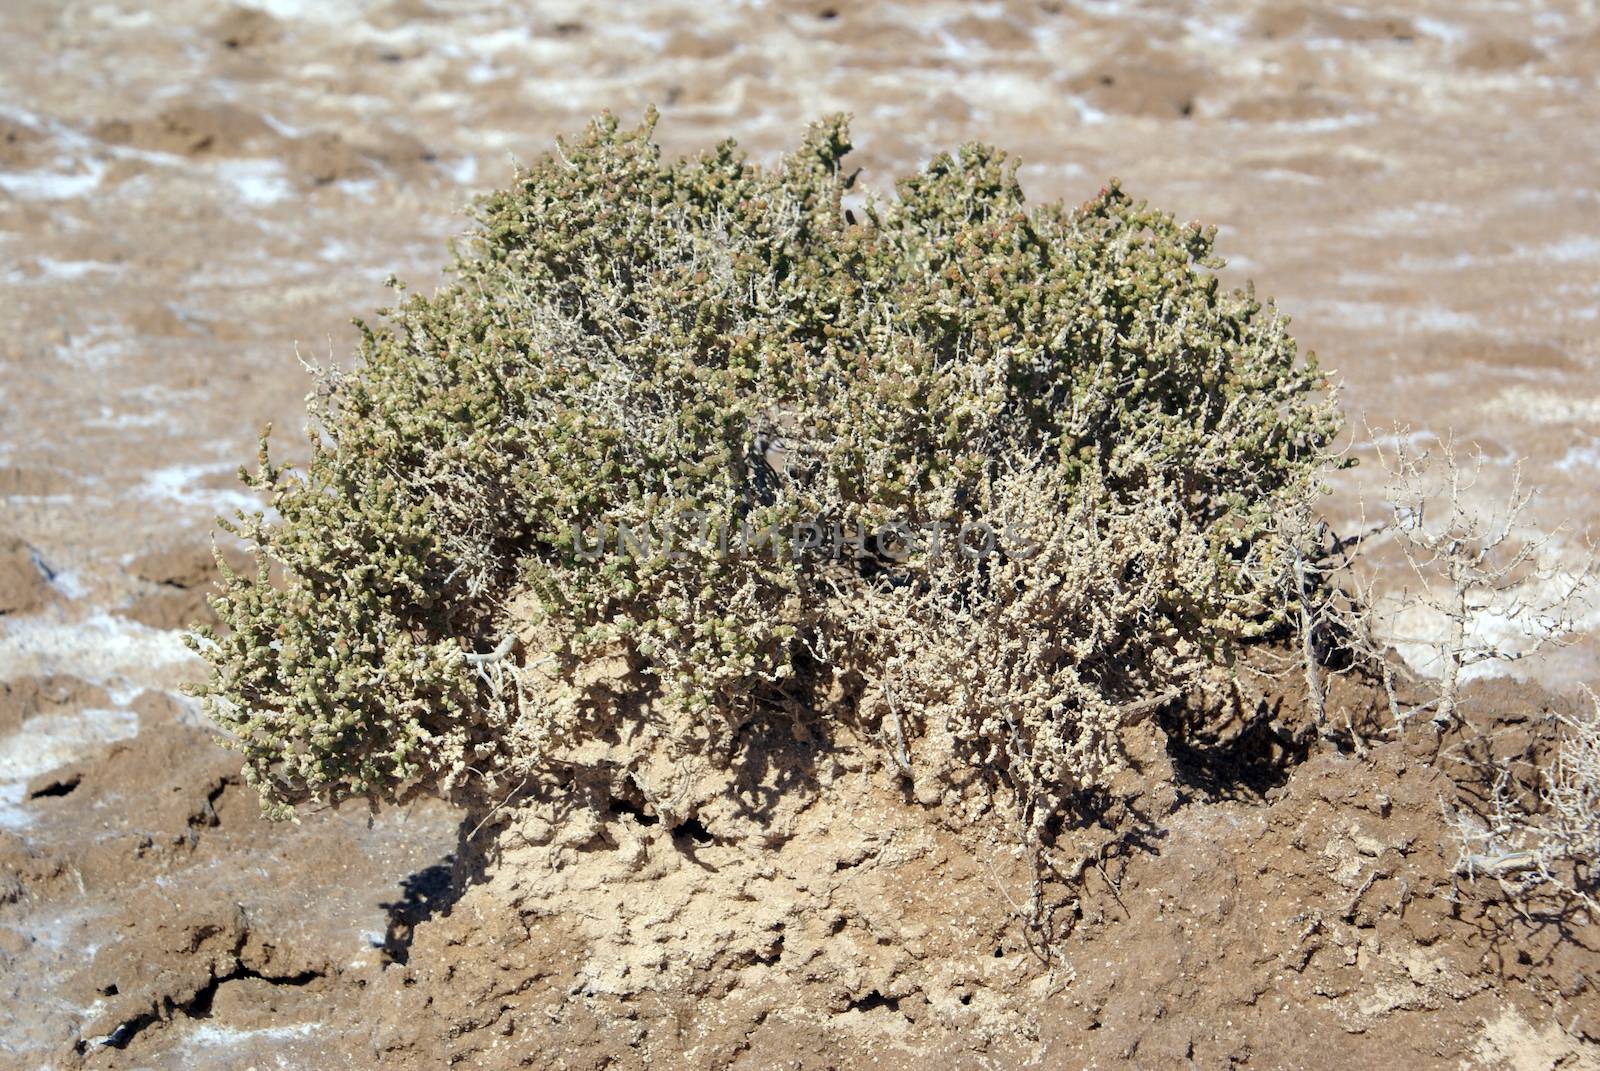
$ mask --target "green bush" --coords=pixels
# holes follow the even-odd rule
[[[1249,294],[1219,287],[1210,231],[1177,223],[1109,186],[1081,207],[1027,206],[1006,156],[982,145],[935,159],[890,198],[846,210],[844,119],[822,121],[775,170],[750,165],[730,141],[695,159],[665,160],[651,140],[654,116],[632,131],[606,117],[476,205],[476,226],[453,257],[451,283],[430,297],[406,296],[362,337],[358,367],[319,375],[309,463],[293,472],[263,461],[250,483],[269,497],[276,517],[240,518],[235,529],[258,548],[256,575],[228,574],[215,605],[227,629],[197,641],[213,672],[200,692],[243,754],[246,774],[275,814],[307,799],[500,792],[574,742],[640,719],[664,726],[677,747],[715,750],[761,711],[889,725],[898,762],[920,735],[947,734],[957,761],[992,763],[1059,803],[1114,761],[1117,712],[1227,659],[1232,642],[1272,626],[1282,570],[1274,517],[1310,501],[1338,417],[1313,360],[1299,360],[1282,317]],[[838,556],[688,537],[646,553],[591,552],[595,531],[678,532],[688,509],[706,532],[874,531],[887,523],[1022,524],[1028,541],[973,562],[944,545]]]

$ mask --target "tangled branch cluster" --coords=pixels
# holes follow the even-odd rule
[[[1562,903],[1582,905],[1591,915],[1600,911],[1595,868],[1600,862],[1600,698],[1590,692],[1588,710],[1561,721],[1562,736],[1549,767],[1538,770],[1538,784],[1532,793],[1518,787],[1507,768],[1498,772],[1481,815],[1461,809],[1448,813],[1457,837],[1456,872],[1466,878],[1494,879],[1513,901],[1524,904],[1542,895],[1553,895]]]

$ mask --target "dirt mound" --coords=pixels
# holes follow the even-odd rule
[[[0,166],[10,170],[20,170],[30,164],[44,140],[38,133],[29,127],[8,119],[0,118]]]
[[[1079,93],[1091,107],[1107,113],[1169,119],[1191,117],[1208,82],[1205,71],[1179,53],[1130,44],[1115,50],[1110,57],[1093,65],[1069,84],[1073,91]]]
[[[274,132],[260,116],[232,105],[179,104],[148,118],[106,120],[96,126],[95,135],[108,143],[127,145],[148,151],[170,153],[192,157],[208,155],[225,156],[246,155],[272,140]]]
[[[0,683],[0,728],[13,729],[38,714],[101,706],[109,701],[104,689],[74,677],[57,676],[44,678],[23,677]]]
[[[754,825],[732,808],[686,827],[624,800],[603,809],[525,804],[499,835],[497,851],[449,914],[418,925],[406,965],[385,976],[387,1010],[374,1042],[389,1067],[464,1060],[472,1066],[754,1067],[981,1066],[1347,1066],[1494,1067],[1522,1030],[1569,1067],[1594,1067],[1600,1003],[1589,977],[1600,954],[1600,928],[1573,918],[1528,917],[1454,876],[1455,849],[1441,810],[1473,792],[1439,771],[1424,740],[1380,744],[1364,756],[1328,752],[1284,770],[1282,783],[1259,794],[1216,795],[1193,755],[1174,766],[1153,727],[1140,773],[1150,787],[1104,827],[1062,832],[1103,847],[1051,888],[1045,929],[1026,924],[1029,870],[990,814],[962,819],[916,802],[886,770],[849,764],[844,747],[815,762],[816,790]],[[1494,738],[1507,756],[1548,736],[1549,708],[1536,697],[1501,689]],[[543,1059],[541,1050],[584,1054],[568,1064]]]
[[[198,624],[216,624],[217,620],[208,603],[218,573],[212,547],[190,541],[160,543],[136,557],[127,568],[138,584],[131,603],[121,611],[123,615],[153,628],[186,630]],[[231,546],[223,551],[230,567],[237,571],[254,568],[248,555]]]
[[[51,599],[50,574],[37,552],[22,540],[0,532],[0,615],[35,611]]]
[[[416,139],[395,131],[362,131],[358,137],[349,138],[337,131],[290,131],[253,112],[226,104],[180,104],[146,117],[106,119],[95,126],[94,134],[106,143],[190,158],[275,158],[302,184],[323,185],[340,180],[367,177],[383,170],[411,167],[431,162],[434,156]]]
[[[1251,19],[1249,26],[1252,34],[1269,39],[1295,37],[1357,43],[1384,42],[1409,43],[1417,39],[1418,31],[1410,18],[1398,15],[1368,15],[1351,9],[1309,4],[1285,4],[1265,9]]]
[[[234,7],[210,26],[210,36],[229,51],[248,53],[275,42],[283,36],[283,29],[280,23],[268,13],[259,9]]]
[[[1535,45],[1523,39],[1503,35],[1489,34],[1478,38],[1462,49],[1457,58],[1458,64],[1465,69],[1489,71],[1512,70],[1542,60],[1546,54]]]
[[[1283,706],[1198,748],[1174,753],[1158,723],[1140,725],[1125,799],[1056,832],[1057,858],[1078,861],[1045,876],[1035,913],[1031,870],[1000,812],[974,805],[983,795],[921,793],[879,762],[865,740],[800,738],[788,724],[755,727],[744,760],[723,770],[659,763],[619,785],[585,770],[466,820],[453,861],[415,870],[362,955],[310,898],[328,889],[329,851],[350,850],[346,823],[315,815],[301,831],[260,825],[221,757],[171,710],[132,742],[36,784],[75,786],[36,805],[105,808],[144,782],[157,806],[139,821],[154,835],[125,863],[127,846],[61,860],[7,856],[15,902],[36,904],[79,874],[98,885],[115,865],[188,883],[184,895],[101,925],[105,946],[67,984],[86,1011],[55,1051],[93,1067],[178,1067],[220,1036],[243,1052],[398,1068],[638,1067],[761,1068],[1108,1066],[1483,1067],[1598,1066],[1600,929],[1574,914],[1515,910],[1494,888],[1459,879],[1445,809],[1472,805],[1486,764],[1512,769],[1548,748],[1562,702],[1504,683],[1477,694],[1497,716],[1443,742],[1443,758],[1426,732],[1349,753],[1291,747],[1298,716]],[[285,887],[266,894],[259,880],[195,869],[242,851],[266,858]]]

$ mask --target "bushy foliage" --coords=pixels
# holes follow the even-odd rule
[[[760,710],[884,723],[902,762],[908,734],[947,733],[967,761],[992,764],[1059,802],[1113,765],[1118,718],[1228,657],[1230,643],[1274,625],[1284,559],[1273,517],[1310,501],[1338,417],[1313,360],[1298,358],[1282,317],[1248,293],[1218,286],[1210,230],[1182,225],[1109,186],[1080,208],[1026,205],[1011,162],[995,149],[972,145],[899,183],[897,197],[845,208],[847,131],[842,118],[821,122],[777,168],[759,169],[728,142],[694,159],[666,160],[651,139],[654,116],[634,130],[605,117],[482,201],[444,289],[404,298],[364,335],[355,370],[321,374],[309,464],[293,472],[263,461],[253,478],[277,516],[239,519],[238,531],[259,547],[257,575],[229,575],[216,607],[228,629],[199,642],[214,672],[201,691],[244,755],[246,774],[278,811],[303,799],[502,789],[576,739],[632,719],[674,719],[681,746],[715,748]],[[869,542],[848,556],[798,552],[787,537],[753,553],[718,533],[878,530],[881,525],[1015,524],[1030,543],[973,560],[927,539],[892,552]],[[587,539],[603,531],[683,532],[687,510],[706,537],[595,556]],[[608,684],[591,672],[602,661],[622,668]]]

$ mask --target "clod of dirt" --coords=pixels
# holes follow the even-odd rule
[[[193,157],[247,155],[275,137],[273,130],[259,115],[229,104],[178,104],[148,118],[132,119],[110,119],[99,124],[95,132],[100,139],[115,144],[125,144],[141,149]]]
[[[27,165],[43,140],[37,132],[28,127],[8,119],[0,119],[0,167],[10,170],[21,170]]]
[[[1071,83],[1072,90],[1082,95],[1091,107],[1108,113],[1166,119],[1185,119],[1193,115],[1207,78],[1203,70],[1178,54],[1139,46],[1117,49],[1114,58],[1093,65]]]
[[[267,12],[254,8],[241,8],[235,7],[211,26],[210,35],[224,50],[233,53],[250,53],[279,39],[283,32],[281,24]]]
[[[217,620],[208,603],[218,571],[210,543],[191,541],[165,543],[148,549],[129,564],[128,571],[141,582],[140,589],[122,615],[154,628],[184,630],[199,624],[215,624]],[[241,571],[254,568],[249,556],[234,547],[223,547],[222,552],[231,569]]]
[[[1457,59],[1458,64],[1463,68],[1471,70],[1492,71],[1512,70],[1538,61],[1544,58],[1542,50],[1525,40],[1497,35],[1486,35],[1475,40],[1462,50]]]

